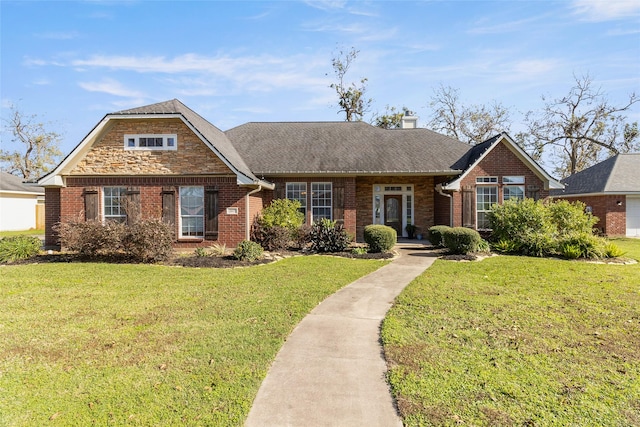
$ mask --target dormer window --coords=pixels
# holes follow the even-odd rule
[[[177,150],[177,134],[137,134],[135,135],[124,135],[124,150]]]

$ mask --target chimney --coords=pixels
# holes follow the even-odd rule
[[[403,115],[402,119],[401,120],[401,129],[413,129],[417,128],[417,124],[418,118],[417,116],[409,115]]]

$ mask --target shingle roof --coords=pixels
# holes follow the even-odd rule
[[[144,115],[181,114],[209,143],[213,145],[226,160],[241,173],[253,180],[258,180],[255,176],[224,133],[205,119],[178,100],[174,99],[172,100],[131,109],[111,113],[110,116],[127,115]]]
[[[614,193],[640,193],[640,153],[633,154],[618,154],[593,166],[568,177],[561,182],[565,184],[565,190],[553,192],[553,196],[587,194]]]
[[[27,193],[44,194],[44,190],[42,187],[24,184],[23,179],[12,174],[4,172],[0,172],[0,191],[5,191]]]
[[[451,166],[469,150],[469,145],[426,129],[403,129],[386,130],[361,122],[289,122],[261,123],[252,122],[227,130],[226,134],[253,172],[258,175],[331,173],[338,174],[378,174],[383,173],[428,174],[454,174],[459,171]]]

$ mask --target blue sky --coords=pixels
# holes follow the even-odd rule
[[[614,103],[623,103],[630,92],[640,93],[640,2],[636,0],[514,1],[242,1],[0,1],[1,36],[1,67],[0,90],[2,118],[7,116],[11,103],[27,114],[35,114],[63,136],[61,150],[67,155],[106,113],[177,98],[224,131],[248,121],[321,121],[344,120],[335,106],[336,95],[329,85],[335,81],[331,61],[339,49],[356,48],[360,52],[346,79],[352,81],[368,77],[368,96],[374,99],[372,113],[385,111],[385,106],[406,106],[417,113],[423,126],[430,117],[429,100],[439,84],[458,88],[462,102],[474,104],[498,101],[510,109],[516,131],[525,111],[542,108],[541,94],[556,98],[567,94],[575,77],[588,73]],[[627,115],[632,120],[640,120],[640,104]],[[3,147],[10,136],[2,132]]]

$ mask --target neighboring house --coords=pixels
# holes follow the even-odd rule
[[[12,174],[4,172],[0,172],[0,231],[16,231],[34,229],[43,229],[45,225],[44,216],[44,196],[45,192],[43,188],[37,186],[24,184],[22,179]]]
[[[40,179],[38,183],[46,188],[47,208],[47,245],[56,245],[55,223],[83,219],[127,221],[133,219],[124,207],[135,206],[131,211],[146,218],[160,218],[176,227],[176,247],[206,246],[215,241],[231,246],[249,237],[254,218],[273,198],[299,199],[308,224],[325,217],[341,222],[358,240],[362,240],[364,227],[370,224],[387,224],[406,236],[405,225],[414,224],[424,231],[436,224],[487,228],[486,214],[491,205],[508,198],[548,197],[550,189],[563,187],[545,172],[504,133],[474,147],[426,129],[415,128],[415,118],[406,117],[404,129],[386,130],[361,122],[248,123],[223,132],[176,99],[158,104],[107,114],[54,171]]]
[[[566,199],[572,201],[580,200],[587,205],[587,210],[600,219],[596,226],[604,234],[610,236],[617,236],[640,237],[640,153],[635,154],[618,154],[591,167],[568,177],[562,181],[565,186],[564,190],[552,192],[552,197]]]

